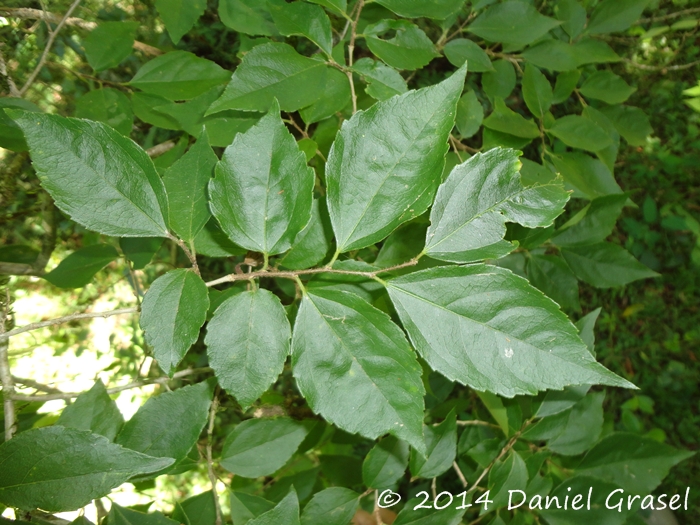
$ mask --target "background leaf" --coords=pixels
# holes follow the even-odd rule
[[[68,405],[62,412],[55,424],[69,428],[75,428],[81,430],[88,430],[95,434],[104,436],[111,441],[113,441],[124,423],[124,419],[115,402],[110,398],[102,381],[98,379],[91,389],[79,395],[72,404]]]
[[[79,249],[74,252],[61,261],[58,266],[48,273],[42,276],[52,284],[60,288],[79,288],[84,286],[91,282],[96,273],[103,269],[105,266],[119,257],[117,251],[113,246],[106,244],[96,244]]]

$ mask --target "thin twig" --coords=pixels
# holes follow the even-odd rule
[[[357,26],[364,4],[364,0],[358,0],[356,7],[356,14],[351,25],[351,34],[348,46],[348,69],[346,72],[350,85],[353,110],[353,116],[357,111],[357,98],[354,83],[353,74],[351,70],[353,63],[355,44],[357,33]]]
[[[219,390],[217,386],[209,413],[209,420],[207,432],[206,458],[207,464],[208,476],[212,487],[212,491],[215,504],[216,520],[216,525],[222,525],[222,513],[217,491],[217,478],[214,471],[212,450],[213,446],[213,434],[216,412],[219,405],[219,401],[218,396]]]
[[[453,460],[453,469],[454,469],[464,488],[466,489],[468,485],[466,478],[460,468],[457,462]]]
[[[676,71],[690,69],[700,64],[700,60],[695,61],[690,63],[677,65],[653,66],[648,65],[639,63],[634,61],[630,59],[625,58],[624,61],[628,64],[636,68],[647,71]]]
[[[196,254],[192,252],[185,242],[173,235],[169,235],[169,238],[177,244],[183,251],[192,265],[192,268],[199,277],[200,273],[196,257]]]
[[[168,140],[164,142],[156,145],[146,150],[147,155],[152,158],[157,157],[161,155],[174,148],[176,144],[173,140]]]
[[[457,426],[486,426],[496,428],[500,428],[500,426],[486,421],[476,420],[457,420]]]
[[[103,317],[104,318],[116,315],[136,313],[138,309],[133,307],[108,311],[96,312],[76,313],[62,317],[28,324],[0,334],[0,341],[4,341],[15,335],[26,332],[31,331],[50,326],[66,323],[74,320]]]
[[[149,378],[133,381],[127,384],[106,389],[107,393],[111,395],[123,391],[150,385],[155,384],[167,384],[170,380],[179,379],[193,374],[210,372],[211,368],[203,368],[189,369],[174,373],[172,378],[168,377]],[[39,395],[31,395],[15,394],[11,397],[16,401],[35,402],[44,402],[54,400],[65,400],[75,398],[84,392],[62,392],[62,393]]]
[[[8,338],[0,339],[0,384],[2,384],[4,416],[4,435],[5,441],[10,440],[13,436],[15,425],[15,409],[14,402],[15,388],[11,373],[8,353],[9,343]],[[5,298],[0,301],[2,308],[0,315],[0,338],[5,334],[6,322],[9,316],[10,300],[10,295],[9,288],[5,287]]]
[[[645,18],[639,20],[634,24],[642,24],[652,22],[656,22],[676,18],[695,13],[700,12],[700,8],[692,8],[683,10],[665,15],[655,17]]]
[[[59,22],[54,30],[49,32],[49,37],[38,63],[23,86],[19,91],[20,96],[24,96],[24,95],[33,83],[43,66],[58,34],[65,24],[68,19],[79,4],[81,0],[74,0],[66,13]]]
[[[36,390],[41,391],[48,393],[55,393],[64,394],[61,390],[50,386],[39,383],[31,379],[18,377],[13,375],[12,378],[15,384],[19,384]]]
[[[283,271],[271,269],[242,274],[233,273],[208,282],[205,284],[210,287],[229,282],[233,282],[261,278],[283,278],[297,280],[299,276],[326,273],[332,274],[351,275],[372,279],[376,278],[379,274],[390,272],[409,267],[414,266],[419,263],[417,258],[401,264],[373,271],[363,271],[339,270],[327,267],[293,271]]]
[[[0,51],[0,73],[5,79],[9,89],[10,97],[20,97],[21,95],[10,73],[6,63],[1,48]]]
[[[384,525],[384,523],[381,516],[381,511],[379,505],[379,494],[378,490],[375,490],[375,501],[374,506],[373,513],[376,523],[376,525]]]

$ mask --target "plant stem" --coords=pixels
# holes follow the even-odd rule
[[[364,4],[364,0],[358,0],[356,7],[356,13],[351,25],[351,31],[350,40],[348,46],[348,68],[346,71],[346,75],[348,78],[350,86],[353,110],[353,116],[357,111],[357,98],[354,83],[353,74],[351,70],[353,64],[355,44],[357,33],[357,26]]]
[[[201,275],[196,258],[196,253],[192,252],[185,242],[179,238],[171,234],[168,234],[168,237],[178,245],[183,251],[189,260],[195,273],[199,276]]]
[[[9,345],[9,338],[0,338],[0,382],[2,386],[4,415],[4,436],[6,442],[13,437],[15,422],[15,410],[14,401],[15,389],[10,368],[8,351]],[[5,328],[9,310],[10,300],[9,288],[5,288],[5,298],[1,301],[2,307],[0,314],[0,337],[5,335]]]
[[[212,487],[212,491],[215,504],[216,520],[215,525],[222,525],[222,513],[216,487],[217,483],[217,478],[213,466],[213,457],[212,453],[213,441],[213,432],[215,421],[216,412],[219,405],[218,392],[219,394],[219,389],[217,386],[209,413],[209,420],[207,434],[206,456],[208,476]]]

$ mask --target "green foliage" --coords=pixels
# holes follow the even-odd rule
[[[34,192],[46,192],[65,215],[60,239],[73,251],[49,272],[33,271],[58,288],[90,288],[106,267],[122,269],[140,301],[140,277],[148,281],[132,345],[157,362],[146,381],[171,385],[150,398],[127,423],[100,380],[64,409],[56,421],[17,411],[17,436],[0,444],[0,503],[24,510],[73,511],[130,480],[141,491],[156,477],[195,476],[200,454],[211,483],[219,476],[231,490],[230,517],[234,525],[345,525],[373,506],[365,496],[391,489],[403,495],[395,525],[456,525],[495,511],[494,523],[584,523],[577,512],[524,506],[515,514],[505,511],[511,490],[561,498],[593,488],[597,499],[585,522],[624,524],[633,513],[602,510],[600,496],[619,488],[639,496],[656,489],[672,467],[692,455],[632,428],[642,400],[622,408],[623,433],[613,428],[614,413],[604,413],[606,393],[592,385],[635,388],[626,365],[596,361],[594,328],[601,310],[591,310],[586,294],[660,276],[642,249],[618,235],[617,222],[638,199],[615,182],[620,153],[626,146],[647,147],[653,128],[638,101],[639,92],[621,66],[631,51],[606,35],[623,31],[633,41],[647,0],[472,1],[221,0],[216,7],[202,1],[156,0],[153,6],[101,13],[95,28],[54,50],[90,71],[74,100],[55,114],[20,98],[0,99],[0,146],[29,154],[38,179]],[[212,491],[177,502],[171,517],[112,505],[107,523],[216,523],[220,496]],[[666,229],[700,229],[688,212],[658,210],[644,202],[644,217]],[[32,264],[40,252],[20,244],[0,252],[0,264]],[[439,511],[439,497],[416,509],[431,483],[455,500]],[[141,39],[163,49],[147,59]]]

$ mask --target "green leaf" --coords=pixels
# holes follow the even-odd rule
[[[408,18],[420,18],[424,17],[434,19],[443,20],[458,12],[463,6],[466,0],[431,0],[429,3],[424,0],[377,0],[377,3],[392,11],[400,16]]]
[[[301,515],[301,525],[346,525],[351,522],[359,505],[359,501],[360,495],[353,491],[342,487],[331,487],[316,493],[311,500],[305,507]]]
[[[32,112],[41,112],[40,108],[34,104],[21,98],[4,97],[0,97],[0,148],[5,148],[17,152],[27,151],[28,147],[22,131],[18,125],[5,113],[4,108],[16,108]]]
[[[444,50],[444,54],[455,67],[461,67],[466,61],[469,72],[480,72],[493,71],[494,68],[486,52],[477,44],[471,40],[460,38],[452,40],[445,45]]]
[[[163,176],[163,181],[168,195],[170,224],[170,228],[184,241],[188,243],[193,241],[209,220],[211,216],[207,200],[207,187],[213,175],[218,159],[210,147],[206,132],[203,132],[197,141],[185,155],[168,168]]]
[[[580,93],[589,98],[600,100],[608,104],[620,104],[626,101],[636,90],[636,88],[629,86],[622,78],[608,70],[601,70],[594,73],[587,78],[579,89]]]
[[[226,149],[222,158],[216,167],[216,175],[209,185],[210,206],[214,216],[232,241],[243,248],[272,255],[282,253],[290,248],[297,235],[310,221],[313,198],[314,171],[306,165],[305,155],[298,147],[297,142],[281,120],[279,108],[275,102],[270,112],[248,131],[237,136],[233,144]]]
[[[323,94],[312,104],[300,110],[299,114],[307,125],[313,123],[318,122],[332,116],[341,111],[351,102],[351,92],[347,76],[340,71],[333,69],[326,70],[325,88]]]
[[[299,512],[299,505],[296,491],[292,488],[288,494],[271,510],[249,521],[247,525],[300,525]]]
[[[307,0],[307,1],[324,6],[325,7],[340,14],[346,13],[347,9],[347,0]]]
[[[149,264],[163,243],[163,239],[158,237],[152,237],[132,238],[126,237],[119,239],[120,248],[124,254],[125,258],[131,262],[134,270],[140,270]]]
[[[201,328],[205,321],[209,303],[207,287],[199,276],[189,269],[175,269],[165,274],[155,280],[145,295],[141,309],[140,325],[145,334],[146,341],[153,349],[153,355],[162,370],[169,375],[173,373],[191,346],[197,341]]]
[[[208,382],[202,382],[149,398],[146,402],[124,426],[117,437],[117,443],[127,448],[157,457],[173,458],[177,461],[184,459],[195,444],[207,420],[212,398],[212,385]]]
[[[131,132],[133,124],[134,116],[129,99],[124,94],[117,90],[112,88],[101,88],[89,92],[77,99],[76,106],[75,116],[79,118],[84,118],[97,121],[102,122],[112,127],[125,136],[129,136]]]
[[[299,35],[305,36],[320,48],[327,56],[331,55],[333,46],[330,20],[321,7],[298,1],[291,3],[268,3],[269,11],[279,32],[284,36]]]
[[[458,98],[461,93],[466,72],[464,68],[442,83],[377,103],[365,111],[359,111],[351,119],[344,122],[330,152],[326,169],[328,208],[336,237],[339,253],[371,245],[385,237],[399,225],[423,213],[431,203],[441,177],[449,133],[453,127]]]
[[[595,349],[595,336],[594,332],[595,324],[602,309],[603,308],[599,307],[577,321],[576,326],[579,330],[580,335],[582,339],[587,345],[588,348],[592,355],[596,356]]]
[[[522,56],[527,62],[539,67],[552,71],[565,71],[574,70],[579,64],[576,55],[574,47],[559,40],[551,39],[539,43],[529,48],[522,53]]]
[[[62,412],[55,424],[69,428],[75,428],[81,430],[88,430],[96,434],[104,436],[112,442],[124,423],[124,419],[115,402],[110,398],[102,381],[98,379],[90,390],[79,395],[72,404],[68,405]]]
[[[589,119],[576,115],[567,115],[556,120],[546,131],[569,146],[595,152],[603,149],[611,143],[611,139],[602,128]]]
[[[527,276],[531,284],[537,288],[563,308],[580,311],[579,293],[578,282],[575,276],[564,260],[560,256],[532,254],[528,260]]]
[[[380,441],[373,447],[365,458],[362,467],[363,483],[370,488],[382,489],[394,486],[399,479],[403,477],[408,465],[409,457],[409,445],[404,441],[400,440],[393,436],[387,436]]]
[[[627,106],[613,106],[611,107],[601,108],[601,112],[610,119],[618,133],[632,146],[644,146],[647,142],[647,137],[654,132],[647,115],[639,108]]]
[[[571,407],[554,415],[545,417],[529,428],[523,435],[524,439],[532,441],[547,440],[547,448],[558,454],[569,456],[575,456],[583,453],[594,445],[598,440],[603,428],[603,403],[605,395],[602,391],[585,396]]]
[[[588,64],[592,64],[618,62],[623,59],[604,41],[592,38],[583,38],[572,44],[573,54],[577,61],[579,67]]]
[[[213,62],[199,57],[191,53],[177,50],[169,52],[149,61],[141,67],[129,84],[147,93],[158,95],[170,100],[187,100],[195,98],[213,87],[227,82],[231,77],[231,72],[224,69]]]
[[[194,246],[197,253],[210,257],[230,257],[240,255],[244,255],[246,251],[233,243],[220,228],[213,216],[200,232],[199,232],[194,241]]]
[[[485,93],[492,101],[499,97],[505,100],[512,92],[515,88],[516,84],[516,77],[515,70],[511,62],[504,60],[498,60],[492,63],[494,71],[488,71],[482,74],[482,86]]]
[[[311,219],[307,225],[296,237],[291,248],[280,261],[280,264],[287,268],[296,270],[309,268],[320,263],[326,257],[330,250],[333,234],[325,202],[318,199],[314,199]]]
[[[477,97],[475,91],[469,90],[461,97],[458,103],[455,123],[461,137],[464,138],[469,138],[475,135],[478,131],[483,123],[484,113],[483,107]]]
[[[260,418],[246,420],[236,426],[233,432],[228,435],[224,443],[221,459],[221,466],[236,475],[249,478],[254,478],[270,475],[286,464],[295,452],[307,434],[307,428],[300,423],[289,418],[268,419]]]
[[[590,450],[576,468],[576,473],[591,476],[615,483],[627,491],[636,494],[650,494],[668,474],[671,467],[694,455],[694,452],[679,450],[650,438],[630,433],[616,432],[605,437]]]
[[[591,16],[587,29],[587,33],[592,34],[600,34],[623,31],[630,27],[633,23],[639,19],[650,0],[604,0],[597,5]]]
[[[411,450],[410,461],[410,469],[413,477],[419,477],[428,479],[437,477],[451,468],[456,456],[457,435],[456,424],[456,416],[453,409],[442,423],[436,426],[423,426],[423,431],[426,448],[426,455],[414,449]]]
[[[230,503],[231,515],[234,525],[244,525],[254,518],[274,508],[275,504],[265,499],[242,492],[231,491],[230,496]]]
[[[547,79],[535,66],[528,64],[525,69],[522,82],[522,87],[523,97],[528,108],[532,114],[538,118],[542,119],[549,109],[552,103],[553,93],[551,85]]]
[[[105,266],[119,257],[117,250],[113,246],[106,244],[96,244],[79,249],[69,255],[59,263],[59,265],[50,272],[42,276],[52,284],[60,288],[79,288],[84,286],[91,282],[96,273],[103,269]]]
[[[561,22],[552,18],[541,15],[533,5],[517,0],[509,0],[500,4],[493,5],[481,14],[468,26],[467,30],[491,42],[502,42],[514,47],[522,47],[542,37],[551,29],[561,24]]]
[[[292,343],[292,362],[297,385],[312,410],[349,433],[357,433],[373,439],[387,432],[407,441],[420,450],[424,449],[421,430],[424,391],[420,376],[421,369],[402,332],[386,314],[376,309],[354,294],[338,291],[317,289],[304,295],[297,314]]]
[[[134,92],[131,97],[134,114],[141,120],[146,123],[165,129],[174,130],[180,130],[183,126],[173,117],[164,112],[165,107],[176,107],[176,104],[160,96],[141,92]]]
[[[222,96],[208,110],[207,115],[229,109],[237,109],[251,111],[268,111],[273,103],[273,99],[277,98],[282,111],[292,112],[310,105],[322,97],[325,90],[327,67],[323,61],[315,60],[302,56],[287,44],[273,42],[255,47],[243,57],[242,62],[236,69]]]
[[[158,471],[171,465],[174,460],[167,458],[156,458],[126,449],[110,442],[107,438],[85,431],[59,426],[51,426],[24,431],[0,445],[0,464],[3,474],[0,480],[0,502],[8,506],[26,509],[40,508],[48,512],[71,511],[87,505],[94,499],[104,496],[133,476]]]
[[[395,95],[399,95],[405,93],[408,89],[405,81],[398,71],[386,65],[379,61],[375,61],[368,57],[360,58],[353,66],[353,69],[368,85],[366,89],[367,94],[380,101],[388,99]]]
[[[548,510],[545,505],[545,497],[540,500],[538,513],[545,518],[546,522],[551,525],[589,525],[593,523],[597,525],[626,525],[630,523],[626,520],[630,515],[627,505],[623,504],[619,513],[615,507],[611,509],[606,507],[606,500],[609,495],[619,488],[617,485],[589,476],[576,475],[563,482],[552,491],[550,496],[551,504]],[[609,504],[615,505],[624,495],[619,492],[609,500]],[[590,495],[590,510],[587,509],[589,493]],[[564,509],[564,503],[568,499],[568,509]],[[578,510],[572,510],[574,505]],[[578,494],[583,497],[577,499]]]
[[[574,69],[573,70],[560,73],[556,79],[552,102],[554,104],[559,104],[566,101],[570,97],[577,85],[581,74],[580,70]]]
[[[563,22],[562,27],[572,40],[580,36],[586,26],[587,18],[586,9],[576,0],[559,0],[555,8],[556,18]]]
[[[562,247],[579,246],[598,243],[604,241],[612,232],[619,216],[628,198],[627,194],[613,194],[593,199],[590,204],[579,213],[584,214],[580,217],[576,216],[559,230],[551,239],[555,244]],[[576,223],[570,223],[576,219]]]
[[[205,11],[207,6],[206,0],[156,0],[155,5],[161,18],[165,24],[167,30],[173,43],[177,45],[182,37],[190,30]]]
[[[544,418],[548,416],[552,416],[566,411],[573,407],[577,403],[584,398],[590,389],[590,385],[580,385],[578,386],[567,387],[560,391],[548,391],[544,396],[544,398],[536,413],[536,417]]]
[[[552,157],[552,161],[557,171],[561,173],[567,185],[575,190],[573,196],[591,199],[600,196],[616,193],[622,193],[609,168],[599,160],[579,152],[563,153]]]
[[[487,128],[504,133],[510,134],[518,137],[532,139],[540,136],[540,132],[538,126],[532,120],[526,119],[521,115],[508,108],[501,97],[495,99],[494,110],[484,121],[483,124]]]
[[[117,66],[131,54],[138,24],[137,22],[122,21],[114,22],[103,22],[90,32],[83,42],[87,61],[95,71],[101,71]]]
[[[122,507],[116,503],[112,503],[107,519],[110,525],[177,525],[178,522],[165,517],[159,512],[148,514],[129,508]]]
[[[137,145],[111,128],[101,123],[65,118],[53,115],[14,111],[11,116],[23,131],[29,145],[34,167],[43,187],[54,199],[57,206],[74,220],[89,229],[111,236],[145,237],[152,236],[167,237],[167,199],[163,184],[147,154]]]
[[[489,499],[493,498],[493,503],[489,506],[491,511],[503,506],[507,503],[510,490],[525,488],[528,478],[527,466],[524,461],[516,451],[511,450],[506,459],[497,461],[493,466],[489,473],[488,482],[488,489],[491,491]],[[485,508],[482,512],[486,512]]]
[[[370,50],[379,58],[389,65],[398,69],[411,70],[419,69],[428,64],[437,54],[434,46],[423,30],[414,24],[405,20],[382,20],[374,24],[369,25],[364,29],[365,39]],[[381,38],[388,33],[393,34],[391,38]]]
[[[476,390],[493,392],[506,397],[522,394],[533,394],[540,390],[559,389],[572,384],[604,384],[613,386],[632,387],[630,383],[617,376],[595,361],[579,337],[576,329],[555,304],[521,278],[504,269],[481,265],[465,267],[442,267],[417,272],[389,281],[387,289],[414,346],[428,363],[447,378],[472,386]]]
[[[215,497],[212,489],[187,499],[178,506],[173,514],[173,519],[177,519],[179,523],[188,523],[188,525],[215,525],[216,521],[216,514]]]
[[[273,22],[272,17],[269,11],[267,2],[259,0],[219,0],[218,12],[219,16],[224,25],[240,33],[251,35],[257,35],[274,36],[279,34]]]
[[[219,306],[208,324],[205,342],[210,365],[214,370],[220,384],[226,391],[234,396],[244,409],[248,407],[268,389],[281,373],[290,348],[291,329],[283,306],[275,294],[263,289],[239,293],[229,298]]]
[[[603,242],[598,244],[581,247],[574,246],[562,249],[562,254],[568,264],[580,280],[599,288],[608,288],[625,285],[637,280],[655,277],[660,275],[638,261],[622,247],[612,243]]]
[[[464,163],[456,166],[439,189],[430,215],[431,225],[427,231],[425,253],[436,259],[462,263],[500,257],[514,250],[514,245],[502,239],[506,232],[505,221],[518,223],[530,227],[547,227],[561,213],[569,197],[558,181],[526,187],[520,182],[518,152],[501,148],[475,155]]]

